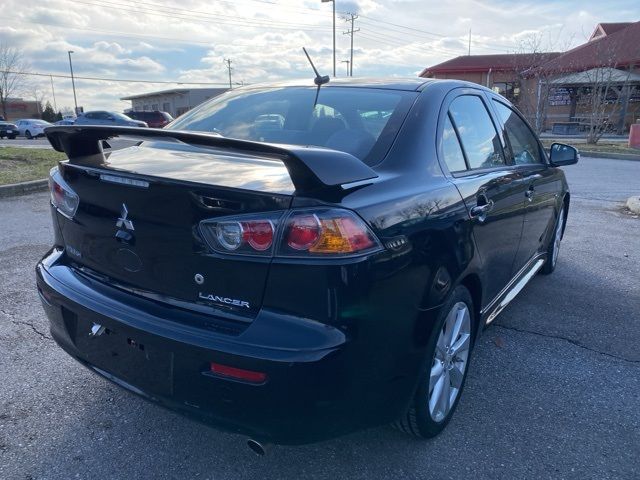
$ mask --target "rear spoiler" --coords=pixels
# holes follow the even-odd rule
[[[378,177],[376,172],[357,158],[348,153],[319,147],[308,146],[280,145],[225,138],[216,134],[148,128],[108,126],[56,126],[45,128],[45,134],[55,150],[65,153],[72,163],[102,165],[105,161],[102,142],[117,137],[127,140],[141,141],[160,140],[177,141],[193,145],[229,150],[269,157],[280,160],[285,164],[293,183],[298,191],[308,191],[372,179]]]

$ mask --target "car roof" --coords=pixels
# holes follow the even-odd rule
[[[427,84],[436,80],[417,77],[352,77],[348,78],[332,78],[329,83],[324,84],[321,88],[338,87],[348,87],[375,88],[395,90],[417,91],[422,89]],[[245,89],[266,88],[291,87],[301,87],[316,86],[313,80],[313,76],[301,79],[295,79],[286,81],[255,84],[239,88]]]
[[[450,89],[457,88],[473,88],[487,91],[491,90],[479,84],[462,80],[448,79],[437,79],[417,77],[348,77],[346,78],[332,78],[329,83],[324,84],[321,88],[342,87],[367,88],[373,88],[393,90],[414,91],[423,91],[427,86],[436,85]],[[266,88],[295,87],[315,87],[312,77],[304,79],[296,79],[288,81],[254,84],[238,88],[238,90],[248,90]]]

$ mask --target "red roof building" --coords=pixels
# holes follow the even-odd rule
[[[421,73],[421,77],[464,80],[484,85],[505,96],[518,106],[531,122],[541,128],[549,128],[553,123],[589,117],[587,102],[583,101],[579,97],[589,94],[590,85],[559,85],[556,80],[577,72],[616,72],[612,77],[628,78],[626,82],[607,82],[606,93],[607,112],[600,115],[620,133],[640,115],[640,86],[635,79],[640,72],[640,22],[599,23],[587,42],[565,52],[535,53],[461,56],[424,69]]]
[[[421,72],[419,76],[427,78],[459,78],[455,75],[470,73],[507,72],[539,66],[562,54],[559,52],[552,52],[550,53],[495,54],[487,55],[474,55],[460,56],[431,67],[426,68]]]
[[[588,42],[570,50],[542,65],[542,69],[548,73],[563,73],[581,71],[600,67],[627,68],[636,69],[640,67],[640,22],[633,23],[599,24]]]

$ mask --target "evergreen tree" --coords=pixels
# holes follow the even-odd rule
[[[48,101],[47,100],[44,110],[42,114],[42,119],[48,122],[52,123],[56,121],[56,114],[50,102]]]

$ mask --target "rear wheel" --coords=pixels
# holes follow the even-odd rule
[[[406,433],[422,438],[430,438],[441,432],[449,422],[458,404],[466,378],[473,342],[473,328],[474,324],[473,303],[469,292],[464,286],[458,286],[452,293],[442,310],[435,330],[429,342],[427,361],[424,366],[418,388],[409,408],[403,417],[393,425]]]
[[[563,205],[559,213],[553,236],[547,248],[547,259],[540,272],[543,274],[551,274],[555,269],[557,262],[562,236],[562,231],[564,223],[565,213],[565,209]]]

